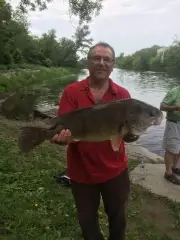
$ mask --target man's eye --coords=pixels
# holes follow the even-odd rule
[[[100,61],[101,59],[102,58],[96,57],[92,60]]]
[[[109,62],[112,60],[108,58],[104,58],[104,61]]]
[[[112,60],[108,58],[102,58],[102,60],[106,62],[110,62]],[[92,59],[95,61],[101,61],[101,58],[100,57],[96,57]]]

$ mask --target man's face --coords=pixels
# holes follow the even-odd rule
[[[112,52],[109,48],[101,46],[96,46],[92,51],[89,59],[88,60],[88,68],[91,76],[101,81],[101,80],[105,80],[108,78],[112,71],[114,66],[114,61]]]

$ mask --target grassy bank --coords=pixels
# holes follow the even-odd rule
[[[29,64],[23,63],[21,64],[14,64],[4,65],[0,65],[0,73],[6,72],[9,71],[16,71],[24,69],[28,69],[35,70],[45,68],[44,66],[35,64]]]
[[[1,75],[0,80],[0,92],[7,92],[16,90],[20,88],[21,87],[29,87],[33,85],[37,86],[38,85],[42,85],[52,87],[50,86],[54,83],[66,80],[68,81],[71,77],[75,78],[77,73],[79,72],[79,69],[67,68],[49,68],[41,67],[40,69],[32,70],[29,71],[25,70],[11,72],[7,72],[7,73]]]
[[[12,121],[0,119],[0,150],[1,154],[0,163],[0,180],[1,184],[0,199],[0,240],[32,240],[36,239],[41,240],[52,240],[56,239],[67,240],[73,239],[77,240],[81,239],[79,228],[76,218],[74,203],[69,189],[65,189],[56,184],[53,177],[58,171],[63,171],[66,166],[65,155],[65,148],[45,143],[29,156],[19,155],[16,144],[17,128]],[[132,185],[128,209],[128,219],[127,240],[178,240],[180,235],[180,204],[176,204],[163,198],[151,194],[140,186]],[[101,206],[100,215],[100,223],[105,236],[108,232],[106,218],[102,207]],[[130,164],[130,170],[137,164]]]

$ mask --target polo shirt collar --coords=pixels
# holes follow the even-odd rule
[[[111,90],[112,94],[117,94],[117,90],[118,91],[117,87],[114,83],[111,78],[109,78],[110,88],[109,89]],[[89,76],[82,82],[81,83],[82,85],[80,89],[83,90],[88,90],[89,88]]]

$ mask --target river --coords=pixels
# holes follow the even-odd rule
[[[180,82],[180,80],[173,78],[168,77],[166,73],[145,72],[141,73],[132,71],[127,71],[115,68],[110,76],[114,82],[126,88],[130,93],[132,97],[137,99],[142,100],[155,106],[159,107],[160,103],[164,97],[168,90],[169,90],[173,87],[177,86]],[[160,126],[150,127],[145,134],[141,136],[137,143],[155,153],[163,157],[164,153],[162,147],[162,142],[165,125],[165,118],[166,114],[164,112],[164,120]],[[78,76],[78,81],[84,78],[89,74],[87,70],[86,72]]]

